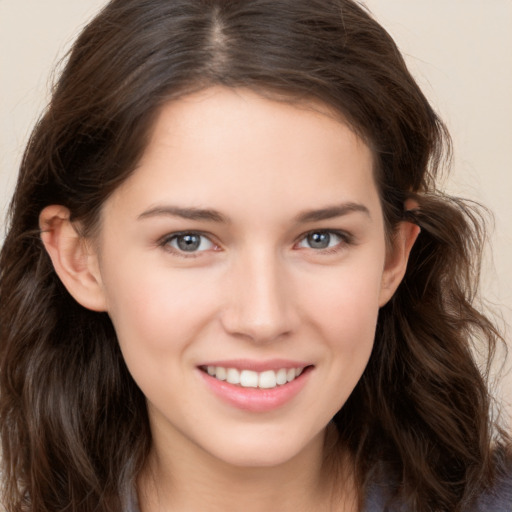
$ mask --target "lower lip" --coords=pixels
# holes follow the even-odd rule
[[[245,388],[241,386],[231,384],[225,381],[221,381],[209,375],[202,370],[198,370],[207,386],[219,397],[224,401],[236,408],[252,412],[265,412],[274,410],[284,405],[295,397],[302,389],[305,385],[311,372],[312,368],[308,367],[296,378],[292,381],[285,384],[268,389],[254,388]]]

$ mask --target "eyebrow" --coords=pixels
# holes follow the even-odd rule
[[[336,205],[328,206],[324,208],[304,211],[298,214],[295,219],[296,222],[301,223],[315,222],[340,217],[355,212],[363,213],[371,219],[370,211],[367,207],[360,203],[349,202]]]
[[[138,219],[144,219],[149,217],[162,216],[170,216],[179,217],[190,220],[207,221],[227,224],[229,222],[227,218],[219,212],[215,210],[189,207],[180,207],[167,205],[165,206],[156,206],[145,211],[138,216]]]
[[[188,220],[213,222],[226,224],[231,223],[229,219],[218,211],[211,209],[204,209],[192,207],[181,207],[169,205],[163,206],[155,206],[145,211],[138,216],[138,220],[152,217],[161,216],[170,216],[183,218]],[[321,221],[343,216],[356,212],[360,212],[371,218],[370,212],[368,208],[361,203],[348,202],[337,205],[328,206],[324,208],[308,210],[299,213],[294,220],[298,223],[308,223]]]

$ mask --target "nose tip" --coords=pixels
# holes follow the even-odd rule
[[[293,331],[295,323],[291,296],[288,285],[282,273],[273,265],[268,264],[246,267],[229,281],[229,298],[226,307],[223,312],[222,319],[224,329],[232,335],[245,338],[257,343],[268,343],[288,335]]]
[[[264,344],[276,341],[280,338],[286,336],[289,332],[288,330],[276,328],[264,319],[250,322],[244,321],[236,324],[226,325],[226,330],[233,336],[247,339],[253,343]]]

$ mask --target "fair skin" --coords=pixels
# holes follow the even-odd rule
[[[298,106],[263,98],[248,90],[230,90],[218,87],[195,93],[162,108],[151,138],[137,169],[107,200],[102,211],[99,231],[94,240],[82,240],[69,220],[68,209],[54,204],[41,212],[42,239],[65,286],[84,307],[110,314],[128,369],[146,397],[153,438],[152,451],[145,472],[138,481],[142,511],[319,510],[355,510],[355,492],[346,473],[344,486],[332,481],[333,471],[328,471],[324,447],[328,423],[349,396],[365,368],[372,349],[378,311],[392,296],[403,276],[418,228],[406,222],[399,225],[394,246],[387,248],[381,205],[373,176],[371,151],[349,128],[320,105]],[[236,383],[244,369],[247,381]]]

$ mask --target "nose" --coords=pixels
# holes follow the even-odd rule
[[[269,343],[292,333],[296,327],[298,316],[294,307],[294,300],[291,283],[287,276],[284,266],[277,257],[260,250],[237,261],[230,270],[230,274],[225,281],[226,304],[222,312],[222,321],[224,329],[231,335],[247,339],[255,343]]]

